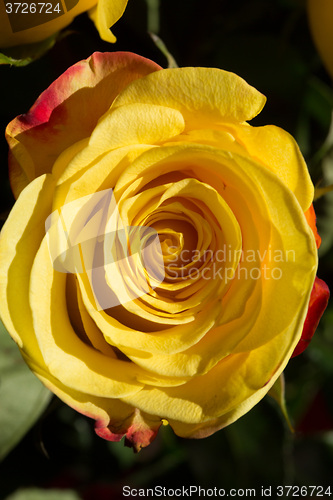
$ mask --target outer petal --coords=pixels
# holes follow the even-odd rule
[[[325,282],[316,277],[311,293],[307,316],[304,324],[301,338],[292,355],[294,357],[302,353],[306,349],[310,342],[312,337],[316,330],[320,320],[327,306],[330,294],[329,289]]]
[[[174,139],[172,142],[188,142],[202,144],[208,144],[255,160],[276,174],[288,187],[295,195],[304,211],[308,209],[313,200],[314,188],[306,164],[297,144],[293,137],[280,127],[272,126],[252,127],[248,123],[240,124],[225,123],[225,125],[212,129],[200,129],[187,131]]]
[[[119,92],[132,81],[159,69],[158,65],[135,54],[118,52],[120,53],[95,53],[86,60],[80,62],[71,67],[55,81],[39,98],[29,112],[16,118],[8,125],[6,133],[10,149],[10,178],[13,191],[16,197],[27,184],[36,177],[44,173],[50,172],[56,159],[65,149],[81,139],[89,137],[96,125],[98,120],[108,109]]]
[[[6,327],[11,334],[15,341],[27,356],[35,357],[40,361],[38,354],[39,348],[35,337],[31,311],[28,303],[30,271],[41,241],[45,234],[45,220],[51,209],[52,198],[54,190],[54,181],[50,175],[44,175],[33,181],[20,196],[13,208],[1,231],[0,238],[0,315]]]
[[[110,32],[110,27],[114,25],[123,14],[127,4],[127,0],[118,0],[114,1],[106,0],[98,0],[97,5],[88,13],[95,24],[101,38],[106,41],[112,43],[116,41],[116,37]]]
[[[284,130],[278,127],[272,125],[260,127],[254,127],[246,125],[226,127],[231,131],[236,139],[244,148],[251,158],[255,159],[263,164],[277,175],[288,187],[295,195],[304,211],[308,209],[312,202],[314,193],[314,188],[305,162],[297,144],[293,137]]]
[[[114,107],[139,102],[147,104],[156,104],[174,108],[180,111],[184,116],[188,129],[212,127],[214,123],[234,122],[241,122],[252,119],[259,113],[265,104],[266,98],[259,92],[248,84],[240,77],[232,73],[217,69],[203,68],[177,68],[175,69],[166,69],[130,85],[118,96],[114,103]]]
[[[73,329],[66,309],[66,274],[56,272],[53,268],[48,249],[46,238],[45,237],[36,256],[32,269],[30,280],[29,296],[34,324],[34,331],[45,362],[50,372],[67,386],[86,394],[104,397],[118,397],[129,392],[141,390],[142,384],[136,381],[137,368],[133,365],[129,365],[123,361],[108,357],[81,341]],[[26,338],[26,344],[30,344],[30,338]],[[43,302],[39,298],[43,296]]]
[[[302,322],[304,317],[304,308],[296,315],[292,324],[272,341],[247,353],[232,355],[221,362],[205,375],[193,379],[188,383],[176,388],[145,388],[134,396],[123,400],[140,408],[142,403],[148,413],[162,416],[168,420],[177,434],[183,437],[204,437],[233,422],[248,411],[263,398],[285,367],[294,348],[296,339],[293,333]]]
[[[125,435],[125,444],[134,448],[137,453],[142,448],[148,446],[156,436],[159,428],[162,423],[162,419],[158,417],[146,414],[117,399],[105,398],[97,398],[91,395],[88,397],[84,394],[66,387],[60,382],[49,374],[46,376],[36,370],[35,373],[44,384],[47,387],[71,407],[88,417],[96,420],[95,429],[96,433],[101,437],[110,441],[120,441]]]

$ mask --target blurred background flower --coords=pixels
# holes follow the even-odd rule
[[[110,29],[122,15],[126,7],[127,0],[67,0],[63,2],[55,0],[46,3],[37,1],[28,3],[9,1],[0,2],[0,51],[4,52],[0,56],[0,64],[13,64],[19,66],[23,66],[40,57],[50,49],[58,39],[67,34],[59,32],[71,23],[75,17],[84,12],[88,11],[90,17],[97,29],[102,40],[114,43],[116,39]]]
[[[332,28],[333,24],[333,3],[329,0],[308,0],[308,13],[311,32],[318,51],[324,63],[332,78],[333,78],[333,32]]]

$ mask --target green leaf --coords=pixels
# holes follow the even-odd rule
[[[40,42],[20,46],[1,49],[0,58],[0,65],[7,64],[18,67],[25,66],[38,59],[42,56],[53,47],[56,42],[58,38],[58,32],[56,34]]]
[[[18,443],[29,430],[40,416],[48,404],[53,394],[42,385],[42,384],[30,370],[24,361],[17,346],[6,331],[0,320],[0,460],[2,460]]]
[[[291,424],[289,416],[287,411],[285,399],[285,385],[284,374],[282,373],[271,388],[267,394],[272,397],[278,404],[287,424],[290,430],[294,433],[294,430]]]
[[[5,499],[8,500],[81,500],[77,493],[71,490],[64,490],[50,489],[50,490],[34,488],[29,488],[25,489],[20,489]]]

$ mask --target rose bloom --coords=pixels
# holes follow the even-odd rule
[[[307,6],[308,8],[308,14],[310,27],[313,39],[324,64],[333,79],[333,4],[332,0],[308,0]]]
[[[42,41],[69,25],[75,17],[85,11],[89,11],[89,15],[94,22],[102,39],[109,42],[115,42],[116,39],[109,29],[122,15],[127,4],[127,0],[80,0],[76,1],[70,0],[65,1],[66,9],[63,14],[56,6],[57,2],[50,3],[32,2],[32,5],[36,6],[36,13],[31,4],[21,3],[17,13],[18,4],[11,0],[0,2],[0,48],[6,48],[21,45],[30,44]],[[22,12],[24,5],[28,5],[28,11]],[[63,9],[62,2],[59,1],[60,8]],[[48,6],[52,5],[52,9]]]
[[[116,442],[123,438],[137,450],[151,443],[162,423],[169,423],[178,436],[203,438],[235,421],[263,398],[280,375],[303,335],[298,353],[307,345],[328,302],[328,288],[316,275],[318,237],[312,203],[314,190],[305,162],[292,136],[276,126],[253,127],[246,123],[261,111],[266,98],[236,74],[217,69],[201,68],[162,69],[147,59],[128,53],[96,53],[71,67],[41,95],[29,112],[14,119],[7,127],[11,185],[17,200],[2,230],[0,248],[0,315],[30,368],[52,392],[73,408],[96,420],[97,435]],[[130,256],[120,241],[133,228],[142,228],[148,243],[140,247],[147,258],[140,259],[139,251]],[[77,241],[86,269],[74,263],[71,253]],[[113,194],[106,211],[101,209],[104,193]],[[141,282],[150,284],[141,294],[138,289]],[[160,242],[151,251],[154,233]],[[60,237],[49,244],[53,232]]]

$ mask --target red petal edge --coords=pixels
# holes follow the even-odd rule
[[[327,306],[330,293],[327,284],[322,280],[316,277],[311,293],[307,316],[306,317],[301,338],[296,347],[292,355],[294,357],[302,353],[306,349],[310,342],[312,337],[316,330],[320,320]]]
[[[128,84],[153,72],[162,69],[159,65],[141,56],[128,52],[119,52],[107,53],[95,52],[90,57],[71,66],[42,93],[30,110],[26,114],[20,115],[9,123],[6,130],[6,137],[10,148],[9,155],[9,174],[12,190],[16,199],[25,186],[38,176],[51,171],[55,161],[65,149],[80,140],[90,136],[99,119],[109,108],[116,97]]]
[[[129,417],[123,422],[120,425],[114,426],[110,423],[107,427],[102,420],[97,421],[95,425],[95,431],[98,436],[109,441],[118,442],[125,436],[125,445],[133,448],[135,452],[139,452],[143,448],[148,446],[155,438],[162,423],[161,419],[150,416],[144,415],[136,408],[130,417]]]

